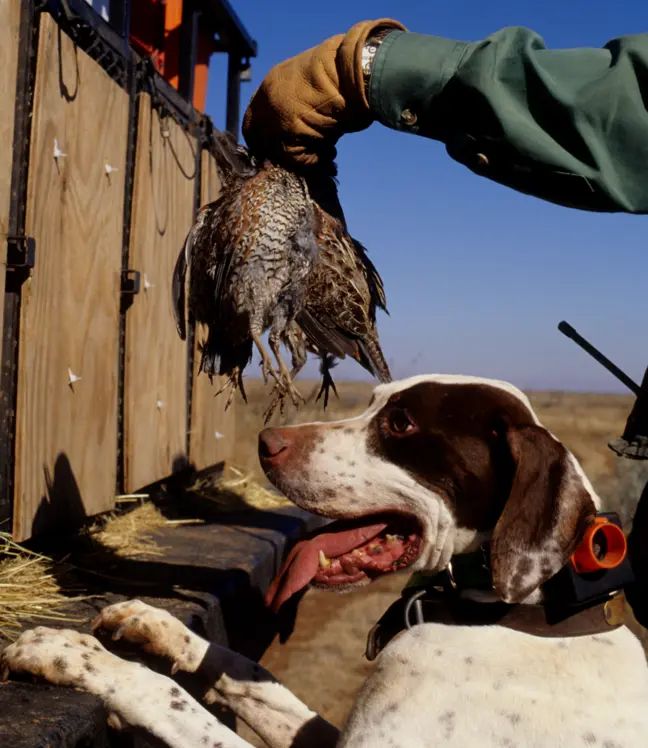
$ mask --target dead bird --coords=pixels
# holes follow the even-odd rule
[[[319,356],[322,385],[317,399],[324,398],[324,408],[328,405],[331,390],[337,395],[331,371],[338,361],[350,356],[381,382],[390,382],[392,377],[380,345],[376,322],[377,308],[388,314],[383,283],[364,246],[349,235],[343,223],[322,211],[318,221],[317,243],[319,251],[317,260],[308,280],[308,287],[302,308],[296,317],[295,324],[301,331],[291,329],[290,333],[296,354],[293,358],[291,376],[295,377],[307,362],[306,350]],[[283,406],[280,389],[276,388],[264,418],[269,420],[277,406]]]
[[[190,270],[188,304],[193,320],[207,326],[208,336],[202,347],[200,370],[211,376],[225,375],[230,391],[228,406],[237,388],[242,389],[242,373],[251,360],[254,344],[260,353],[264,382],[272,375],[284,396],[288,393],[296,406],[301,397],[295,387],[279,350],[286,331],[301,308],[309,275],[317,256],[315,213],[304,179],[266,161],[258,162],[228,134],[216,134],[214,152],[222,177],[222,190],[219,198],[201,209],[181,251],[173,275],[173,300],[178,332],[183,340],[186,336],[185,305],[184,293],[186,273]],[[260,338],[269,329],[268,343],[276,359],[277,370]]]
[[[364,247],[349,236],[340,208],[340,218],[327,214],[310,195],[306,180],[269,162],[258,160],[228,134],[216,134],[214,152],[223,179],[220,198],[201,209],[179,256],[173,276],[173,297],[177,328],[182,339],[186,339],[185,296],[186,271],[190,271],[188,309],[192,319],[205,325],[209,332],[202,346],[200,369],[210,376],[225,375],[229,389],[228,407],[238,387],[245,399],[242,375],[250,361],[254,344],[260,353],[264,380],[271,376],[277,381],[266,415],[267,420],[288,395],[296,406],[302,398],[292,381],[305,364],[308,351],[320,357],[325,405],[334,386],[330,371],[336,360],[351,356],[381,381],[392,380],[380,347],[376,325],[376,308],[386,309],[383,284]],[[269,329],[268,341],[278,366],[276,371],[260,337]],[[279,350],[283,342],[292,357],[292,370],[288,370]]]

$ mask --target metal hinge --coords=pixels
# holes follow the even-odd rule
[[[30,269],[34,267],[35,263],[35,256],[36,242],[33,237],[13,235],[6,236],[7,242],[7,254],[6,263],[7,269]]]
[[[136,295],[140,292],[140,272],[136,270],[124,270],[121,274],[121,294]]]

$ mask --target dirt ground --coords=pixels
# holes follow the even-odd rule
[[[373,667],[363,656],[367,632],[398,594],[407,579],[407,575],[392,575],[347,596],[311,589],[301,602],[294,633],[286,644],[282,645],[275,641],[261,663],[313,709],[338,726],[342,725],[358,689]],[[619,512],[625,522],[630,520],[640,493],[648,477],[648,462],[639,463],[616,458],[607,446],[608,440],[620,434],[632,403],[631,396],[563,393],[528,393],[540,420],[574,452],[602,498],[606,509]],[[370,383],[351,382],[338,384],[340,399],[331,401],[326,412],[314,400],[318,390],[315,382],[300,382],[299,387],[308,400],[298,413],[288,412],[283,420],[288,423],[316,420],[333,420],[357,414],[366,407],[372,387]],[[235,463],[264,481],[256,456],[256,435],[261,428],[267,393],[260,381],[248,380],[249,405],[238,404]],[[246,730],[245,736],[259,746],[265,745]]]

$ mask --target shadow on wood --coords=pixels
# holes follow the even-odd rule
[[[33,517],[32,531],[34,536],[60,528],[64,526],[68,529],[79,527],[87,517],[82,496],[70,462],[66,454],[58,453],[51,473],[47,465],[43,466],[45,483],[47,487],[47,494],[42,497]]]

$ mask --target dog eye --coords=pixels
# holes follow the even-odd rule
[[[402,435],[410,432],[415,429],[415,425],[410,418],[405,410],[395,409],[389,414],[388,421],[388,428],[393,434]]]

